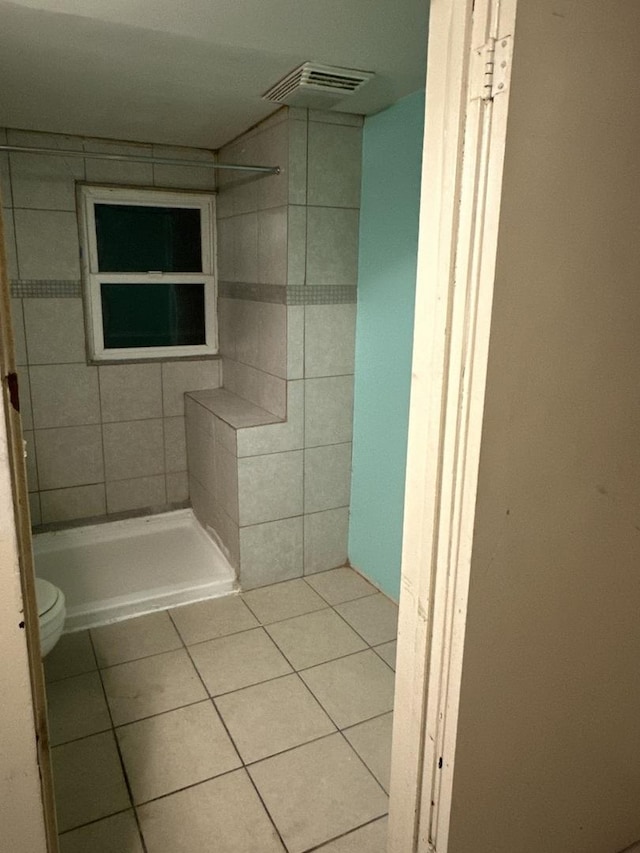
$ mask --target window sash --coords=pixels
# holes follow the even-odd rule
[[[90,337],[93,358],[97,360],[136,360],[158,358],[169,358],[213,354],[217,353],[216,298],[214,277],[197,273],[183,274],[141,274],[104,273],[88,275],[90,310],[93,328]],[[129,285],[133,287],[149,284],[202,284],[204,288],[205,312],[205,334],[207,339],[205,344],[155,347],[105,348],[101,291],[101,285],[111,283]]]
[[[215,220],[214,198],[210,194],[141,188],[131,189],[79,185],[79,207],[82,215],[81,234],[83,239],[82,267],[86,307],[87,338],[91,361],[134,361],[201,356],[218,354],[217,308],[217,292],[214,274],[215,262],[214,226]],[[178,273],[168,272],[128,273],[99,272],[95,216],[95,204],[136,205],[147,207],[175,207],[196,208],[200,209],[202,273]],[[197,345],[105,349],[104,342],[101,283],[138,284],[168,283],[173,284],[204,284],[206,343]]]

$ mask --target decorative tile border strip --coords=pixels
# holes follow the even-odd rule
[[[357,299],[356,287],[331,285],[321,286],[311,286],[299,285],[286,287],[282,286],[227,282],[219,282],[219,297],[224,298],[278,304],[285,304],[297,306],[306,305],[339,304],[356,303]]]
[[[11,280],[11,296],[15,298],[77,298],[82,296],[82,289],[80,280]]]
[[[316,305],[331,304],[356,303],[357,299],[357,287],[333,285],[324,285],[322,286],[291,286],[287,288],[287,304],[294,305]]]

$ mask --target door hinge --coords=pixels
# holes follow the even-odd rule
[[[482,46],[474,51],[474,66],[472,81],[472,99],[480,99],[484,101],[492,101],[495,97],[508,91],[511,69],[513,44],[512,36],[508,35],[498,38],[491,38]]]

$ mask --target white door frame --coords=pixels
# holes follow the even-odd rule
[[[507,50],[512,47],[517,0],[432,0],[430,17],[425,128],[404,531],[392,764],[389,853],[447,853],[457,726],[491,316],[508,105],[510,66]],[[487,99],[485,72],[492,38],[503,37],[507,51],[501,89]]]

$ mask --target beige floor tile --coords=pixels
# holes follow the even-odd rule
[[[98,664],[102,668],[182,648],[182,643],[167,613],[158,612],[135,618],[126,620],[94,629],[91,632]]]
[[[136,821],[132,811],[126,811],[64,834],[59,838],[60,848],[60,853],[144,853]]]
[[[54,648],[44,659],[44,669],[46,681],[50,682],[98,669],[88,631],[82,631],[63,635]]]
[[[382,644],[374,647],[374,651],[395,671],[396,667],[397,641],[394,641]]]
[[[392,710],[394,694],[394,676],[392,671],[373,651],[369,650],[323,664],[299,673],[323,707],[339,728],[350,726]]]
[[[341,736],[336,734],[270,758],[251,766],[249,771],[290,853],[300,853],[385,814],[388,807],[387,797]]]
[[[316,853],[387,853],[388,818],[384,817],[366,825],[318,849]]]
[[[228,694],[217,699],[216,703],[227,727],[245,763],[253,762],[335,731],[335,727],[297,675],[290,675]]]
[[[242,596],[245,601],[263,625],[311,612],[326,607],[326,602],[302,579],[296,579],[250,591]]]
[[[210,700],[136,722],[116,730],[127,774],[135,804],[142,803],[234,769],[240,766],[241,762]]]
[[[336,609],[363,638],[371,645],[376,645],[391,641],[396,639],[397,631],[398,608],[396,604],[381,593],[338,605]]]
[[[309,576],[304,579],[330,604],[333,605],[375,594],[377,590],[354,570],[346,567],[341,567]]]
[[[247,687],[291,672],[290,666],[264,630],[260,628],[213,640],[190,647],[192,658],[210,694],[214,696]]]
[[[345,736],[385,790],[389,792],[393,714],[389,713],[382,716],[357,725],[344,731]]]
[[[266,630],[296,670],[309,667],[367,648],[366,644],[345,622],[332,608],[322,610],[269,625]]]
[[[51,750],[59,832],[64,831],[107,816],[131,807],[121,768],[113,732],[106,732],[56,747]]]
[[[108,668],[102,671],[105,690],[115,725],[120,725],[202,700],[208,697],[185,650],[177,650]]]
[[[171,609],[171,616],[186,645],[220,637],[256,627],[259,623],[239,596],[228,596]]]
[[[111,721],[99,674],[97,671],[68,678],[49,684],[47,688],[47,699],[50,739],[53,746],[72,740],[94,734],[111,728]]]
[[[210,851],[217,853],[284,853],[284,849],[255,791],[244,770],[238,770],[139,807],[138,812],[148,853],[204,853]]]

